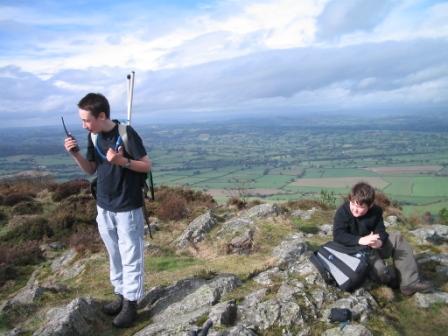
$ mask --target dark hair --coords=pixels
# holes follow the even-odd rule
[[[79,108],[90,112],[93,117],[97,118],[101,112],[104,112],[108,120],[110,117],[110,106],[108,101],[106,97],[99,93],[89,93],[79,101],[78,106]]]
[[[349,201],[357,203],[361,205],[366,205],[370,207],[373,203],[375,199],[375,192],[374,188],[370,185],[364,182],[359,182],[353,186],[349,195],[348,196]]]

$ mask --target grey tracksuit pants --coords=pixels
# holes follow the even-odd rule
[[[99,232],[108,252],[110,265],[110,280],[114,288],[115,293],[123,295],[124,298],[131,301],[137,301],[142,298],[144,291],[144,284],[143,280],[144,272],[144,243],[143,239],[144,233],[144,220],[142,208],[137,209],[125,212],[114,212],[108,211],[97,206],[98,215],[97,220]]]
[[[370,257],[371,273],[372,277],[377,281],[387,283],[391,275],[384,261],[383,260],[391,257],[396,270],[400,279],[400,286],[403,287],[410,285],[418,281],[419,279],[418,267],[414,257],[412,248],[399,232],[389,232],[389,238],[382,248],[373,251]]]

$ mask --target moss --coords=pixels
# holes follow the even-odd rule
[[[372,318],[371,324],[376,335],[415,335],[424,336],[441,335],[446,334],[446,322],[448,319],[448,307],[444,304],[440,305],[436,304],[427,309],[423,309],[419,307],[414,303],[413,297],[403,299],[394,304],[388,305],[381,310],[384,321],[376,317]],[[383,333],[386,331],[390,332],[387,334]]]

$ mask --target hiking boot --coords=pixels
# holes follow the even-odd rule
[[[123,303],[123,296],[120,294],[116,294],[116,300],[111,302],[107,304],[102,307],[102,311],[107,315],[113,316],[118,314],[121,311]]]
[[[130,327],[137,317],[137,302],[135,301],[129,301],[125,299],[123,301],[123,306],[119,314],[114,318],[113,322],[112,322],[115,327],[121,328],[125,328]]]
[[[409,286],[401,287],[401,290],[400,288],[402,294],[406,296],[410,296],[417,292],[426,293],[432,290],[432,286],[433,287],[431,283],[427,281],[420,281],[420,280]]]

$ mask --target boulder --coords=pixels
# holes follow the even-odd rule
[[[324,224],[319,227],[319,236],[322,236],[327,237],[332,236],[333,232],[333,225],[331,224]]]
[[[226,253],[229,254],[250,254],[251,251],[253,247],[253,243],[254,231],[253,229],[248,229],[243,236],[234,237],[230,242],[226,244]]]
[[[446,243],[448,242],[448,226],[439,224],[435,224],[430,226],[410,231],[414,235],[415,235],[419,243],[424,244],[430,243],[435,245]]]
[[[176,246],[179,248],[184,248],[188,247],[191,243],[195,244],[198,243],[204,239],[206,234],[218,223],[210,210],[193,220],[184,231],[180,237],[176,241]]]
[[[323,315],[323,320],[328,320],[330,313],[331,308],[344,308],[349,309],[352,313],[352,318],[361,322],[365,322],[375,309],[379,307],[375,300],[371,295],[371,294],[361,287],[349,296],[338,300],[331,304],[328,308],[324,310]]]
[[[266,291],[260,290],[246,297],[246,298],[239,307],[239,321],[244,325],[254,330],[265,330],[274,326],[282,326],[286,327],[298,325],[304,325],[304,320],[302,314],[302,308],[291,298],[284,300],[282,297],[265,300]]]
[[[84,336],[94,335],[96,331],[101,329],[110,323],[101,312],[99,303],[95,302],[90,298],[77,298],[65,306],[53,308],[47,312],[45,321],[42,327],[33,333],[33,336]]]
[[[442,292],[437,292],[433,293],[426,293],[428,294],[418,293],[414,294],[414,299],[418,307],[424,308],[428,308],[432,305],[437,303],[448,304],[448,293]]]
[[[247,210],[245,215],[250,218],[261,218],[271,216],[277,216],[280,212],[280,211],[279,207],[275,204],[265,203],[267,204],[263,204],[257,205]]]
[[[213,323],[214,326],[229,326],[234,325],[237,317],[237,306],[235,300],[219,303],[212,307],[209,314],[209,318]]]
[[[277,259],[277,265],[282,266],[295,262],[307,249],[307,245],[304,241],[302,235],[297,233],[290,236],[282,242],[278,246],[274,248],[272,255],[274,257]]]
[[[314,207],[313,208],[306,210],[300,210],[300,209],[292,211],[291,213],[291,217],[299,218],[303,220],[310,220],[311,218],[318,209]]]
[[[372,336],[373,334],[364,326],[360,324],[353,323],[349,324],[348,324],[341,328],[339,326],[325,331],[322,335],[325,336]]]
[[[221,228],[218,232],[218,237],[223,235],[230,234],[234,235],[236,234],[240,234],[248,230],[253,229],[254,229],[255,225],[253,221],[250,218],[246,217],[234,217],[224,223]]]
[[[135,334],[139,336],[158,335],[184,335],[188,332],[192,332],[197,331],[196,322],[205,315],[209,315],[212,310],[212,307],[218,303],[223,295],[231,291],[240,285],[241,281],[236,277],[232,275],[220,275],[212,279],[191,278],[182,280],[171,286],[167,287],[156,287],[149,292],[142,301],[140,305],[144,310],[148,310],[151,317],[152,323]]]

